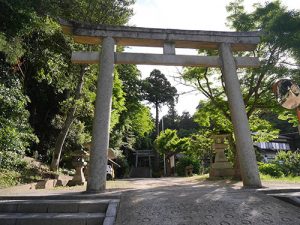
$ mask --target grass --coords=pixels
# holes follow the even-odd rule
[[[280,182],[295,183],[299,183],[300,185],[300,176],[292,177],[293,176],[281,177],[278,178],[272,177],[269,175],[265,175],[260,173],[260,177],[262,181]]]
[[[260,172],[260,177],[262,181],[272,182],[285,183],[295,183],[293,184],[299,183],[300,185],[300,176],[294,176],[296,177],[291,176],[283,177],[278,178],[272,177],[269,175],[265,175],[261,173]],[[209,178],[209,174],[205,174],[203,175],[198,175],[191,177],[194,179],[198,181],[203,181],[207,180],[211,181],[224,180],[230,180],[234,181],[231,177],[219,178]]]

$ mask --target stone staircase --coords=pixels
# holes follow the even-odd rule
[[[113,198],[106,198],[100,197],[96,195],[84,195],[66,196],[62,195],[37,197],[38,196],[24,197],[0,197],[0,225],[113,225],[116,216],[117,208],[119,204],[119,199]]]

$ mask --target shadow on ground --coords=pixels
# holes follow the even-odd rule
[[[162,179],[136,179],[131,181],[141,188],[122,193],[120,206],[118,211],[116,225],[202,225],[229,225],[234,224],[238,225],[245,224],[256,224],[254,225],[266,224],[291,225],[300,224],[300,209],[294,206],[274,198],[250,189],[242,189],[240,182],[234,181],[225,181],[220,180],[212,181],[205,180],[199,181],[185,182],[181,179],[160,178]]]

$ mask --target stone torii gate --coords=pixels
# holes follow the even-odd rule
[[[238,154],[240,162],[240,168],[244,187],[261,187],[261,182],[259,176],[250,130],[236,69],[244,67],[259,67],[259,59],[252,57],[234,57],[231,51],[250,51],[255,49],[260,40],[259,32],[225,32],[190,30],[160,29],[118,26],[94,25],[71,22],[61,20],[61,25],[65,33],[73,36],[74,40],[79,43],[98,45],[102,45],[101,52],[72,52],[72,59],[73,63],[90,64],[100,63],[100,71],[97,83],[97,93],[92,138],[92,143],[90,155],[90,168],[87,189],[88,192],[97,192],[104,191],[106,186],[106,176],[107,154],[109,139],[109,132],[111,109],[114,64],[137,64],[156,65],[187,66],[220,67],[223,75],[229,104]],[[163,54],[149,54],[135,53],[115,52],[115,45],[124,46],[136,46],[159,47],[163,48]],[[176,55],[175,48],[210,49],[219,49],[219,56],[208,56]]]

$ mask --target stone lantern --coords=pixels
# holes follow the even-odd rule
[[[209,176],[212,177],[222,177],[233,176],[234,174],[234,170],[232,165],[228,161],[225,155],[224,151],[228,145],[227,143],[226,145],[226,140],[228,140],[229,136],[228,134],[225,134],[221,135],[214,135],[213,138],[214,142],[212,146],[216,153],[215,157],[215,161],[211,166]]]
[[[73,175],[73,179],[69,181],[67,185],[69,186],[82,185],[86,182],[86,180],[83,171],[84,167],[88,164],[87,163],[85,160],[87,153],[87,152],[81,149],[74,152],[73,151],[72,158],[72,164],[75,168],[76,171],[74,177]]]

